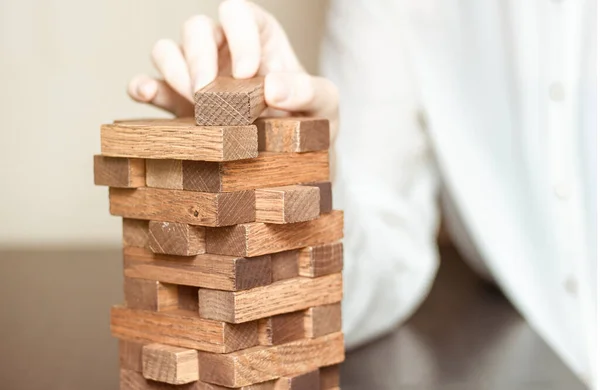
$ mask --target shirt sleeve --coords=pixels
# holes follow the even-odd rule
[[[334,204],[345,211],[344,268],[345,295],[343,305],[344,327],[347,347],[353,347],[370,340],[394,328],[414,311],[428,293],[438,266],[436,238],[439,216],[437,199],[438,175],[420,114],[418,87],[411,70],[410,50],[404,38],[406,26],[402,19],[402,7],[394,1],[362,1],[332,0],[322,54],[322,72],[338,86],[340,94],[340,130],[335,145]]]

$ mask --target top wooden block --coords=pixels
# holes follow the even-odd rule
[[[248,79],[236,79],[229,77],[218,77],[211,83],[195,93],[195,114],[196,124],[203,126],[240,126],[251,125],[254,121],[266,108],[266,104],[264,98],[263,78],[259,77]]]
[[[226,126],[204,127],[195,125],[193,118],[177,118],[175,119],[154,119],[119,121],[101,126],[101,151],[104,156],[152,159],[166,159],[220,162],[253,158],[258,156],[258,143],[256,126],[252,125],[244,126]]]

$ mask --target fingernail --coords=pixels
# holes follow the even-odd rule
[[[146,100],[151,100],[156,92],[156,87],[155,83],[146,81],[137,86],[137,92],[140,98]]]

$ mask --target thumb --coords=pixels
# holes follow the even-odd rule
[[[265,80],[265,99],[267,104],[273,108],[286,111],[293,113],[302,113],[311,116],[319,116],[337,122],[339,98],[337,89],[333,83],[327,79],[298,72],[274,72],[266,75]]]

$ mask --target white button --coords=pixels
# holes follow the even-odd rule
[[[573,276],[569,276],[564,282],[563,286],[566,291],[570,294],[574,296],[576,296],[578,291],[578,284],[574,277]]]
[[[569,186],[565,183],[563,182],[559,182],[554,185],[554,192],[556,196],[560,199],[568,199],[570,195],[570,190]]]
[[[565,89],[562,83],[558,82],[555,82],[550,85],[549,90],[549,95],[550,99],[556,102],[559,102],[564,100],[565,96]]]

